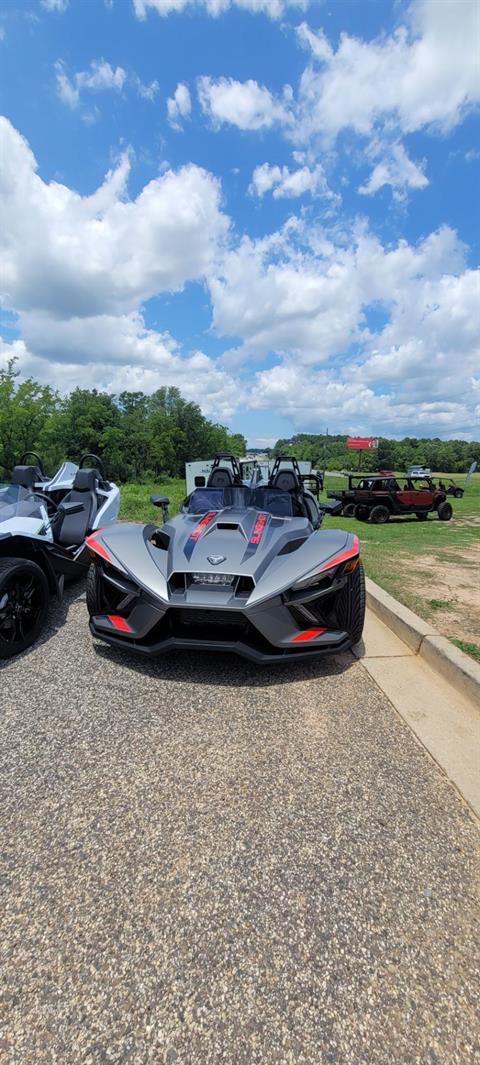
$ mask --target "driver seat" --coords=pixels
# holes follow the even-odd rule
[[[271,487],[279,489],[284,492],[297,492],[301,487],[295,473],[291,470],[280,470],[274,477]]]
[[[59,508],[59,517],[53,528],[55,540],[64,546],[75,546],[81,544],[92,527],[98,508],[97,490],[100,479],[100,474],[96,469],[77,469],[72,488],[63,499]]]
[[[226,467],[219,467],[213,470],[208,479],[207,483],[207,487],[222,488],[232,486],[234,483],[233,473]]]

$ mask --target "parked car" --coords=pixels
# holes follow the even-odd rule
[[[11,474],[9,483],[0,484],[0,658],[8,658],[26,649],[39,637],[45,622],[49,600],[52,593],[61,598],[65,582],[87,574],[90,559],[85,546],[85,537],[95,529],[107,527],[115,521],[119,508],[119,488],[106,479],[101,460],[92,455],[84,455],[79,465],[68,461],[62,463],[54,475],[48,476],[39,457],[34,453],[27,452]],[[95,467],[84,467],[85,461],[94,459]],[[35,458],[35,464],[25,465],[26,457]]]
[[[109,643],[144,656],[166,653],[178,649],[234,652],[257,662],[288,661],[345,650],[360,640],[365,614],[365,585],[358,537],[343,529],[322,529],[323,514],[339,512],[338,503],[318,503],[295,459],[277,459],[267,481],[245,484],[235,458],[222,455],[215,459],[206,484],[197,485],[184,501],[176,518],[167,519],[168,498],[152,496],[152,503],[163,511],[164,527],[122,523],[87,538],[93,562],[87,581],[87,599],[92,635]]]

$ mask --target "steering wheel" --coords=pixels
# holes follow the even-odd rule
[[[95,465],[98,469],[104,481],[106,478],[105,469],[102,460],[96,455],[92,453],[85,453],[81,458],[79,462],[79,469],[82,469],[84,463],[86,459],[95,459]]]
[[[43,500],[47,505],[47,512],[48,514],[48,508],[52,507],[54,511],[54,516],[60,513],[60,508],[58,504],[46,494],[35,490],[34,495]]]
[[[38,454],[32,451],[27,451],[22,454],[20,461],[20,465],[23,465],[27,457],[33,457],[36,461],[36,463],[41,472],[42,476],[45,476],[45,472],[42,460],[38,455]]]

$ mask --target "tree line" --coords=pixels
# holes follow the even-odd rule
[[[53,472],[64,459],[78,460],[84,453],[91,452],[103,459],[108,477],[121,482],[132,480],[155,480],[161,477],[183,477],[185,462],[209,458],[222,450],[240,456],[245,454],[246,442],[242,434],[231,434],[228,429],[205,418],[197,404],[186,401],[175,387],[161,387],[151,395],[126,391],[116,395],[94,389],[77,388],[65,396],[31,378],[20,382],[13,358],[0,373],[0,478],[7,476],[24,451],[33,450],[39,453],[48,472]]]
[[[361,454],[346,448],[346,435],[298,434],[291,438],[278,440],[273,450],[273,455],[294,454],[298,459],[310,460],[315,468],[331,470],[351,469],[356,470],[361,462],[361,469],[366,472],[388,469],[404,471],[412,464],[425,465],[434,471],[450,473],[466,472],[473,461],[480,461],[480,441],[469,442],[462,440],[442,440],[438,438],[422,438],[406,437],[400,440],[380,437],[378,449],[364,450]]]

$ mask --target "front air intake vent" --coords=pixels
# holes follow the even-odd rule
[[[246,599],[254,589],[255,585],[254,579],[250,575],[245,575],[239,577],[235,593],[236,597],[238,597]]]
[[[285,555],[291,553],[295,551],[299,548],[307,541],[305,537],[288,541],[281,549],[278,553],[278,555]]]

